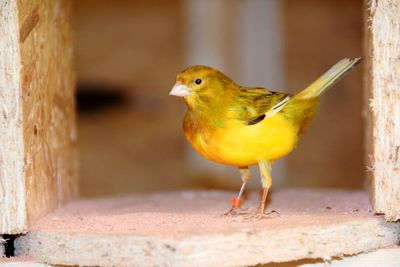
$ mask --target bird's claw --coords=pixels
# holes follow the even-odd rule
[[[224,216],[228,217],[232,217],[241,215],[245,215],[248,214],[247,208],[245,209],[241,208],[237,206],[232,206],[230,210],[228,212],[224,213]]]
[[[280,216],[279,212],[278,212],[275,210],[269,211],[271,212],[266,213],[260,210],[257,210],[257,211],[247,215],[243,217],[246,220],[256,220],[269,219],[278,216],[278,217]]]

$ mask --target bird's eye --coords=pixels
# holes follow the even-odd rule
[[[197,85],[201,84],[202,80],[200,79],[196,79],[195,82]]]

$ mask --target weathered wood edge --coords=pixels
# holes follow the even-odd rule
[[[22,109],[21,83],[21,63],[19,47],[19,41],[18,14],[16,1],[5,1],[0,4],[0,108],[1,112],[0,117],[0,141],[1,145],[0,156],[0,233],[13,233],[26,231],[26,209],[24,175],[23,177],[24,159],[24,146],[23,139],[22,118],[23,114]]]
[[[383,213],[387,221],[395,221],[400,219],[400,59],[400,1],[388,1],[366,0],[367,12],[365,26],[365,45],[367,57],[367,67],[365,73],[366,99],[364,104],[370,109],[367,113],[366,130],[366,141],[369,172],[370,191],[373,206],[377,213]]]
[[[224,206],[223,201],[231,194],[227,192],[190,191],[134,195],[121,198],[92,199],[78,201],[58,210],[39,221],[27,235],[19,237],[15,243],[16,255],[26,255],[38,261],[52,264],[116,266],[246,266],[262,263],[284,262],[307,258],[320,258],[327,259],[337,256],[357,254],[400,243],[400,224],[386,222],[382,216],[374,216],[365,194],[360,192],[327,190],[309,190],[293,189],[275,192],[270,204],[270,208],[280,207],[281,216],[275,219],[251,222],[247,221],[238,222],[218,215]],[[250,194],[248,202],[256,204],[257,195]]]
[[[20,25],[20,32],[24,34],[24,41],[20,39],[21,62],[23,66],[21,70],[21,86],[23,97],[23,125],[24,157],[25,161],[24,170],[27,223],[28,227],[43,216],[77,196],[77,137],[75,119],[74,91],[75,85],[75,75],[73,65],[72,32],[70,20],[72,5],[71,1],[63,0],[24,0],[18,2],[18,9]]]
[[[266,230],[246,231],[241,231],[227,235],[217,234],[198,235],[183,239],[154,236],[139,236],[132,234],[112,234],[45,232],[32,232],[16,240],[16,253],[22,255],[27,254],[42,263],[92,266],[225,266],[247,266],[261,263],[284,262],[307,258],[317,258],[330,259],[331,257],[357,254],[396,244],[400,241],[400,225],[396,224],[384,223],[380,218],[372,222],[355,222],[326,227],[296,228],[273,232]]]
[[[288,266],[287,264],[292,264],[289,266],[307,267],[321,267],[323,264],[337,267],[340,266],[356,266],[371,267],[380,266],[393,267],[397,266],[398,260],[400,256],[400,246],[391,246],[369,252],[361,253],[353,255],[345,255],[345,256],[333,259],[324,259],[321,261],[316,261],[312,259],[304,259],[300,262],[288,262],[282,263],[283,265],[273,263],[271,264],[263,265],[263,267],[282,266]],[[24,256],[20,256],[10,259],[6,259],[0,260],[0,267],[10,267],[14,266],[21,267],[46,267],[51,265],[39,263]]]

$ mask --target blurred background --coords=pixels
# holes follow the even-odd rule
[[[74,0],[73,20],[75,33],[75,49],[78,89],[77,94],[78,102],[81,192],[82,196],[116,195],[125,193],[200,188],[239,190],[241,180],[236,168],[223,166],[205,161],[193,151],[183,135],[182,122],[186,108],[182,99],[168,96],[178,72],[192,64],[204,64],[218,68],[242,85],[260,85],[271,89],[294,93],[304,88],[341,58],[362,56],[362,0],[321,0],[180,0],[158,1],[120,0],[116,1],[98,0]],[[295,151],[274,165],[274,189],[281,187],[301,187],[362,188],[365,171],[363,160],[363,128],[361,114],[362,90],[362,68],[358,67],[323,96],[318,114]],[[258,169],[253,169],[254,174],[250,187],[260,189]]]

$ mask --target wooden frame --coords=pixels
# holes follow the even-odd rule
[[[365,33],[366,37],[366,69],[365,74],[366,98],[366,108],[368,108],[366,124],[367,147],[371,195],[372,203],[376,212],[384,214],[386,219],[390,221],[400,220],[400,59],[400,2],[389,0],[366,1],[368,13],[366,19]]]
[[[2,149],[0,153],[0,233],[28,233],[17,238],[15,245],[17,254],[53,264],[110,265],[126,264],[139,265],[185,265],[192,264],[213,266],[240,265],[287,261],[308,258],[322,258],[328,260],[332,257],[363,252],[398,244],[400,240],[400,224],[387,222],[400,220],[400,44],[400,2],[392,0],[365,2],[369,12],[366,18],[366,79],[368,116],[367,141],[370,165],[372,209],[365,192],[298,190],[276,192],[270,207],[281,209],[282,216],[275,220],[244,222],[218,216],[215,207],[220,211],[228,194],[219,192],[197,192],[165,193],[106,199],[82,200],[62,208],[48,216],[43,215],[76,195],[76,168],[73,88],[74,84],[69,23],[69,3],[65,0],[21,1],[7,0],[0,8],[0,37],[0,60],[0,85],[4,86],[0,92],[0,138]],[[248,201],[255,205],[257,197],[251,194]],[[241,250],[246,241],[252,250]],[[229,255],[230,263],[219,255]],[[189,207],[181,204],[191,202]],[[82,256],[82,250],[88,251]]]
[[[72,47],[70,23],[70,4],[66,0],[24,1],[5,0],[0,6],[0,104],[1,115],[0,142],[2,146],[0,156],[0,233],[22,233],[28,231],[31,224],[52,210],[76,195],[77,191],[76,136],[74,102],[74,88],[75,80],[72,64]]]

